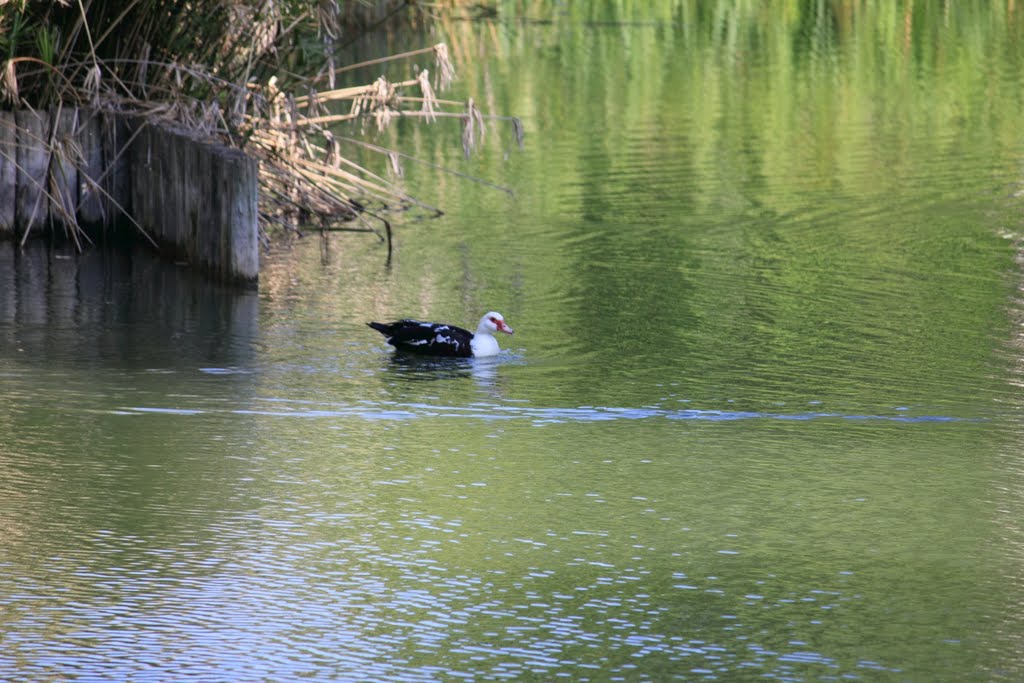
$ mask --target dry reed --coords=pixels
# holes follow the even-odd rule
[[[473,103],[438,99],[436,92],[446,90],[456,75],[444,43],[362,63],[338,66],[333,55],[342,27],[388,20],[414,4],[392,0],[363,6],[366,16],[354,17],[360,3],[298,2],[270,0],[224,3],[217,0],[135,0],[124,2],[69,0],[52,3],[0,0],[0,55],[9,55],[0,65],[0,99],[9,107],[49,108],[74,105],[135,116],[148,123],[168,125],[194,136],[242,149],[259,162],[261,238],[265,243],[271,226],[299,233],[303,226],[373,232],[390,243],[391,227],[384,214],[415,206],[440,215],[440,210],[405,194],[393,183],[346,158],[341,145],[356,146],[381,154],[399,177],[406,154],[333,133],[329,127],[345,121],[368,121],[382,131],[400,117],[430,121],[455,116],[463,121],[462,145],[467,155],[483,141],[486,119],[511,121],[518,143],[522,143],[522,127],[517,119],[483,115]],[[60,196],[61,174],[84,165],[82,154],[64,137],[50,137],[49,146],[53,159],[44,191],[77,245],[84,238],[71,205]],[[432,69],[414,67],[412,78],[392,82],[383,76],[365,85],[335,88],[336,76],[352,70],[433,57]],[[312,78],[296,77],[290,64],[311,59],[309,36],[320,36],[321,72]]]

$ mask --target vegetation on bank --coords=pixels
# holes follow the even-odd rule
[[[356,137],[339,135],[328,128],[339,121],[362,120],[382,130],[398,117],[416,117],[431,122],[442,116],[461,118],[464,144],[467,154],[483,138],[486,117],[473,103],[438,98],[456,75],[445,44],[441,43],[363,64],[339,64],[337,54],[360,32],[403,23],[414,26],[430,19],[413,3],[403,0],[336,2],[313,0],[125,0],[0,0],[0,108],[50,109],[75,106],[134,115],[189,131],[192,135],[238,147],[260,162],[260,215],[264,238],[272,225],[298,231],[301,225],[313,223],[322,228],[391,231],[382,211],[423,205],[386,179],[351,161],[352,151],[366,148],[387,156],[397,171],[403,155]],[[395,81],[382,77],[354,87],[336,87],[344,72],[402,59],[409,64],[409,78]],[[54,153],[81,167],[84,161],[73,145],[52,145]],[[517,136],[522,137],[518,121],[512,119]]]

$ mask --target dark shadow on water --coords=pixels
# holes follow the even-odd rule
[[[411,389],[415,386],[427,386],[431,383],[454,382],[453,387],[471,382],[475,388],[485,399],[499,402],[503,401],[504,389],[507,382],[506,373],[502,372],[503,366],[523,364],[522,358],[510,352],[504,351],[497,356],[486,358],[433,358],[400,353],[391,353],[382,367],[382,377],[389,379],[400,385],[405,384]]]
[[[58,363],[82,367],[148,368],[251,367],[253,344],[258,328],[258,292],[220,285],[182,266],[162,260],[144,248],[130,251],[94,248],[80,254],[69,248],[52,248],[35,242],[21,249],[10,243],[0,243],[0,354],[25,365]]]
[[[383,370],[391,376],[408,381],[431,381],[467,377],[472,375],[474,359],[468,358],[444,358],[421,356],[399,352],[393,352],[388,357]]]
[[[501,366],[520,362],[519,358],[508,352],[504,352],[495,357],[483,358],[456,358],[420,356],[399,352],[395,352],[390,354],[382,370],[390,376],[405,381],[433,381],[463,378],[484,379],[495,379]]]

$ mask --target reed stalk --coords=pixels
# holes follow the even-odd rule
[[[519,120],[482,115],[472,102],[438,99],[456,75],[444,43],[355,64],[335,65],[338,36],[399,17],[412,24],[426,20],[416,2],[384,0],[374,3],[337,3],[326,0],[108,0],[0,0],[0,107],[46,109],[67,105],[136,116],[148,123],[170,125],[195,137],[239,148],[259,162],[261,191],[259,211],[263,241],[273,225],[290,232],[309,222],[325,228],[356,220],[360,230],[378,232],[361,215],[417,207],[441,213],[402,192],[393,184],[343,156],[339,142],[354,143],[352,139],[334,137],[327,126],[364,119],[383,131],[400,117],[433,121],[454,116],[463,120],[463,145],[467,155],[482,141],[485,120],[510,120],[521,144]],[[382,76],[365,85],[336,88],[337,75],[397,62],[412,62],[412,77],[392,82]],[[57,140],[51,140],[52,169],[82,167],[81,154]],[[401,153],[369,144],[362,147],[381,154],[398,170]],[[72,210],[60,211],[77,245],[81,236]],[[433,58],[430,70],[412,61]],[[317,73],[309,78],[295,74],[302,70]],[[42,188],[53,198],[53,188]]]

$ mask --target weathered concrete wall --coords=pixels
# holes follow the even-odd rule
[[[56,112],[0,112],[0,239],[16,240],[53,235],[72,235],[75,223],[93,240],[117,225],[146,232],[165,252],[225,281],[255,282],[258,277],[258,170],[256,162],[237,150],[196,141],[186,134],[134,119],[82,109],[65,108]]]

